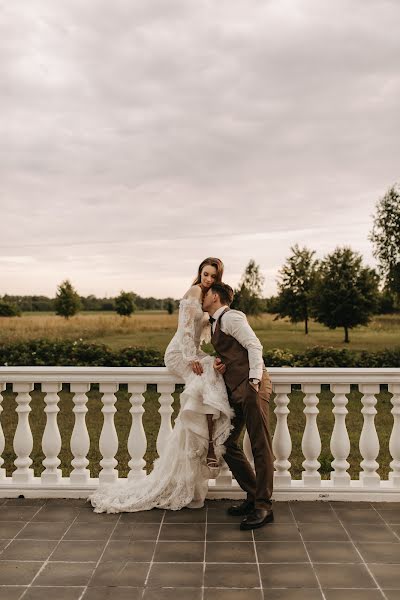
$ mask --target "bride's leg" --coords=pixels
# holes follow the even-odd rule
[[[209,441],[207,457],[207,463],[211,458],[211,461],[217,460],[216,457],[213,442],[213,435],[214,425],[213,414],[207,414],[206,417],[207,417],[207,421],[209,437]]]

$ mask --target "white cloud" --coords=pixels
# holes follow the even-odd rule
[[[399,117],[397,103],[400,87],[398,19],[400,7],[396,1],[348,0],[326,3],[317,0],[216,2],[187,0],[132,2],[24,0],[0,6],[0,189],[1,223],[0,255],[18,257],[13,263],[2,260],[2,292],[52,294],[62,277],[70,277],[82,293],[112,294],[127,286],[142,294],[181,296],[198,264],[205,255],[220,254],[227,266],[226,278],[235,285],[249,258],[254,257],[268,276],[265,293],[274,292],[274,275],[294,243],[307,244],[322,254],[346,242],[373,262],[368,235],[375,202],[399,176]],[[35,263],[34,273],[23,260],[28,254]]]

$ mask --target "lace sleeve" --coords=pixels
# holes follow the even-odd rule
[[[208,313],[205,313],[203,318],[202,325],[202,329],[200,339],[200,345],[204,343],[210,343],[211,341],[211,328],[209,320],[209,316]]]
[[[181,323],[182,329],[182,343],[181,350],[184,361],[190,362],[197,359],[197,350],[194,338],[195,336],[195,316],[198,309],[198,301],[184,300],[180,304],[180,311],[182,315]]]

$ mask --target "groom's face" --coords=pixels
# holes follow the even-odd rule
[[[214,301],[215,294],[213,293],[211,289],[209,289],[205,295],[203,301],[203,310],[206,312],[208,312],[209,308],[213,305]]]

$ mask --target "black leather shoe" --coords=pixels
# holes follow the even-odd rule
[[[227,509],[227,513],[231,516],[242,516],[247,515],[253,512],[255,508],[253,502],[248,500],[245,500],[245,501],[238,505],[234,505],[230,507]]]
[[[240,525],[240,530],[249,530],[259,528],[265,525],[274,521],[274,517],[272,509],[255,508],[253,512],[247,515],[243,520]]]

